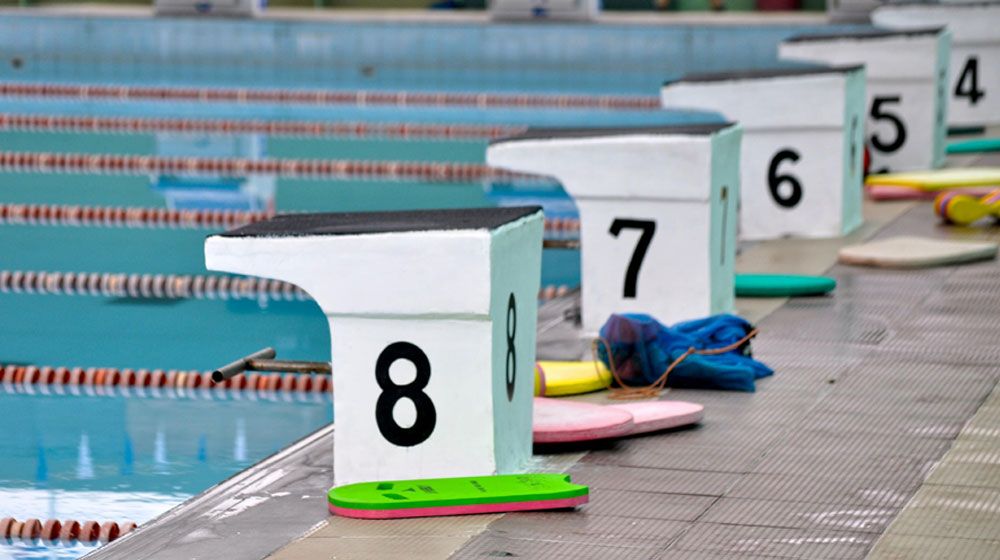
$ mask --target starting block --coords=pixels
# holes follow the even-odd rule
[[[493,475],[521,472],[530,458],[532,446],[532,412],[538,294],[540,279],[543,215],[538,207],[423,211],[284,215],[207,238],[205,249],[207,268],[292,282],[310,294],[329,319],[335,384],[334,403],[336,417],[334,474],[337,485],[380,480]]]
[[[581,223],[582,319],[584,334],[594,336],[612,313],[645,312],[669,323],[733,310],[735,239],[739,185],[738,171],[740,128],[730,123],[646,128],[530,130],[522,135],[493,141],[486,152],[490,166],[556,177],[578,205]]]
[[[665,107],[706,109],[720,112],[727,118],[737,121],[744,127],[741,161],[740,239],[759,240],[791,236],[819,238],[841,236],[861,225],[863,134],[865,98],[865,73],[861,65],[836,68],[784,69],[690,75],[662,86],[662,100]]]
[[[871,171],[877,173],[899,170],[923,170],[944,165],[947,124],[947,80],[951,33],[943,28],[907,31],[881,31],[834,35],[802,35],[789,38],[778,47],[780,58],[832,64],[864,64],[867,77],[868,116],[866,138],[871,155]]]
[[[954,126],[988,126],[1000,124],[1000,6],[999,2],[945,2],[941,3],[899,3],[885,4],[874,10],[871,17],[874,24],[884,28],[909,30],[945,25],[953,35],[950,59],[950,81],[947,91],[949,96],[948,123]]]

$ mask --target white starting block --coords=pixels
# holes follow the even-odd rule
[[[947,130],[947,78],[951,33],[942,28],[924,30],[867,32],[837,35],[802,35],[790,38],[779,46],[779,57],[786,59],[835,64],[865,64],[867,80],[868,114],[866,138],[871,155],[871,172],[922,170],[943,166],[945,157],[945,137]]]
[[[231,17],[257,17],[263,12],[267,4],[266,0],[154,0],[154,14],[158,16],[208,16]]]
[[[692,75],[664,85],[661,98],[665,107],[715,110],[744,127],[741,161],[740,239],[758,240],[792,236],[818,238],[839,236],[849,233],[861,224],[863,136],[865,97],[865,80],[863,66],[837,68],[790,69]]]
[[[334,383],[335,436],[334,473],[337,485],[365,481],[482,475],[522,472],[532,452],[532,405],[543,217],[538,207],[399,212],[286,215],[207,238],[205,249],[207,268],[282,280],[299,286],[313,297],[330,321]]]
[[[493,19],[506,20],[546,19],[561,20],[593,20],[600,14],[601,6],[601,0],[490,0],[488,8]]]
[[[582,322],[585,335],[594,336],[612,313],[643,312],[669,323],[733,310],[735,234],[739,188],[739,126],[718,124],[646,128],[530,130],[522,135],[495,141],[488,148],[487,161],[491,166],[556,177],[576,202],[581,219],[582,273]]]
[[[872,13],[872,23],[882,27],[894,29],[916,29],[934,26],[946,26],[952,32],[952,45],[949,65],[950,69],[948,124],[960,126],[990,126],[1000,124],[1000,2],[949,2],[941,4],[919,3],[884,4]]]

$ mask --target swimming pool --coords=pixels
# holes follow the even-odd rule
[[[645,106],[631,109],[603,107],[569,108],[564,100],[551,107],[527,107],[542,97],[514,100],[516,107],[493,106],[474,96],[467,103],[432,107],[403,103],[353,103],[207,101],[168,94],[157,100],[85,95],[8,95],[0,98],[3,115],[88,116],[127,119],[142,131],[44,125],[0,128],[0,150],[5,153],[127,155],[143,158],[215,158],[250,161],[324,159],[482,164],[488,135],[458,138],[448,134],[300,134],[227,132],[224,125],[249,121],[449,124],[483,126],[651,125],[720,121],[717,114],[654,111],[657,88],[662,79],[684,71],[718,69],[720,48],[739,55],[726,61],[733,66],[774,66],[774,44],[803,26],[779,25],[743,30],[701,26],[533,26],[453,24],[252,22],[13,16],[0,20],[0,47],[11,56],[0,68],[0,80],[40,84],[62,83],[181,87],[301,89],[315,88],[566,93],[579,96],[609,95]],[[25,422],[4,435],[0,465],[0,517],[148,519],[333,420],[329,398],[249,400],[248,393],[201,391],[124,396],[84,390],[48,396],[9,383],[0,395],[0,408]],[[254,297],[171,298],[27,293],[24,280],[8,282],[1,296],[0,364],[207,370],[268,345],[282,358],[329,361],[329,336],[325,317],[309,299]],[[373,176],[362,179],[237,173],[65,173],[40,165],[0,171],[0,204],[71,205],[106,207],[302,211],[381,210],[542,203],[549,218],[573,217],[574,208],[557,184],[512,179],[441,180]],[[176,228],[46,224],[44,220],[7,220],[0,228],[0,271],[123,273],[142,275],[204,275],[203,239],[219,227]],[[574,286],[579,283],[579,255],[573,250],[546,250],[542,285]],[[0,545],[0,554],[16,557],[76,557],[87,548]],[[214,131],[182,132],[147,121],[159,118],[222,122]]]

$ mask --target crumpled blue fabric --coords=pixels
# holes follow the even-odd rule
[[[655,382],[673,361],[692,347],[699,349],[714,349],[736,343],[752,330],[753,326],[741,317],[729,314],[722,314],[685,322],[668,327],[647,314],[615,314],[610,316],[599,334],[609,345],[616,370],[623,383],[629,386],[647,386]],[[668,376],[666,385],[671,387],[713,389],[754,392],[756,379],[774,374],[771,368],[751,357],[750,342],[748,341],[738,348],[726,353],[714,355],[693,354],[684,359]],[[603,345],[598,345],[598,358],[610,367],[607,351]]]

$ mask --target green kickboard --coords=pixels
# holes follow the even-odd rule
[[[947,147],[947,154],[953,154],[976,153],[1000,151],[1000,138],[983,138],[978,139],[962,141],[950,143]]]
[[[836,287],[836,280],[830,277],[801,275],[745,274],[737,274],[735,278],[736,297],[786,297],[819,295],[828,293]]]
[[[390,510],[414,508],[435,508],[483,504],[546,501],[574,498],[587,495],[589,491],[587,486],[571,483],[569,474],[531,474],[504,475],[358,483],[332,488],[327,495],[329,503],[340,508],[360,510]]]

